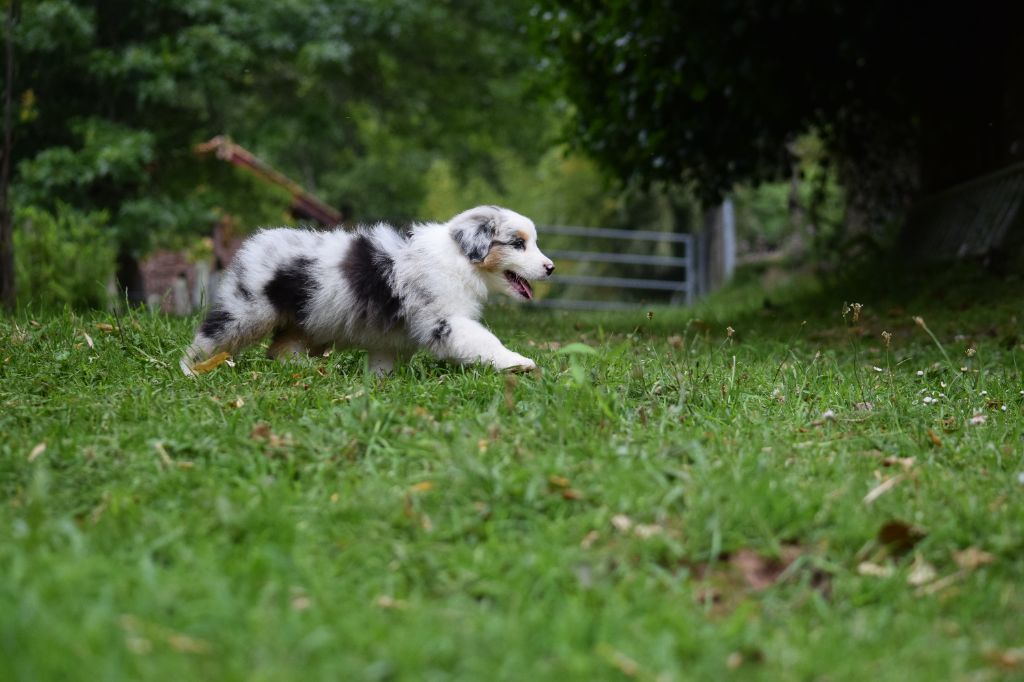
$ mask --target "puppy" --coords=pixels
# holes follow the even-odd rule
[[[418,224],[404,234],[383,223],[351,232],[338,230],[326,232],[282,228],[259,231],[243,243],[221,281],[215,301],[179,364],[185,375],[192,375],[195,364],[221,351],[236,352],[273,333],[269,356],[282,359],[304,353],[321,354],[329,347],[368,349],[370,369],[379,374],[390,373],[396,360],[424,348],[438,358],[462,364],[483,363],[500,370],[532,370],[535,362],[510,350],[478,321],[489,293],[503,293],[517,299],[533,299],[530,280],[547,279],[555,266],[539,249],[534,222],[514,211],[493,206],[481,206],[461,213],[446,223]]]

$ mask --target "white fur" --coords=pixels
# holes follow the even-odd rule
[[[489,292],[523,297],[503,273],[510,271],[529,281],[548,277],[554,265],[538,248],[535,225],[527,218],[508,209],[486,206],[463,212],[446,223],[416,224],[406,236],[383,224],[350,232],[338,230],[326,232],[280,228],[260,231],[244,242],[221,281],[217,299],[181,361],[181,369],[190,376],[196,363],[220,351],[235,352],[275,332],[270,354],[281,359],[307,352],[319,354],[329,347],[368,349],[371,369],[379,373],[390,372],[396,359],[424,348],[440,359],[466,364],[480,362],[501,369],[534,369],[535,362],[504,347],[478,320]],[[516,240],[525,236],[521,249]]]

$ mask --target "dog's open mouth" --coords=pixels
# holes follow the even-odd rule
[[[533,291],[531,285],[526,279],[511,271],[507,270],[503,274],[509,283],[513,291],[527,300],[533,299]]]

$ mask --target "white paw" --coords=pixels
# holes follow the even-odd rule
[[[494,364],[496,368],[503,371],[524,372],[532,371],[536,369],[536,363],[532,360],[516,353],[509,353],[508,355],[498,358]]]

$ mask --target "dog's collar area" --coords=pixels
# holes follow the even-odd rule
[[[527,300],[532,300],[533,296],[533,291],[529,282],[521,276],[509,270],[505,270],[503,274],[511,286],[513,291]]]

